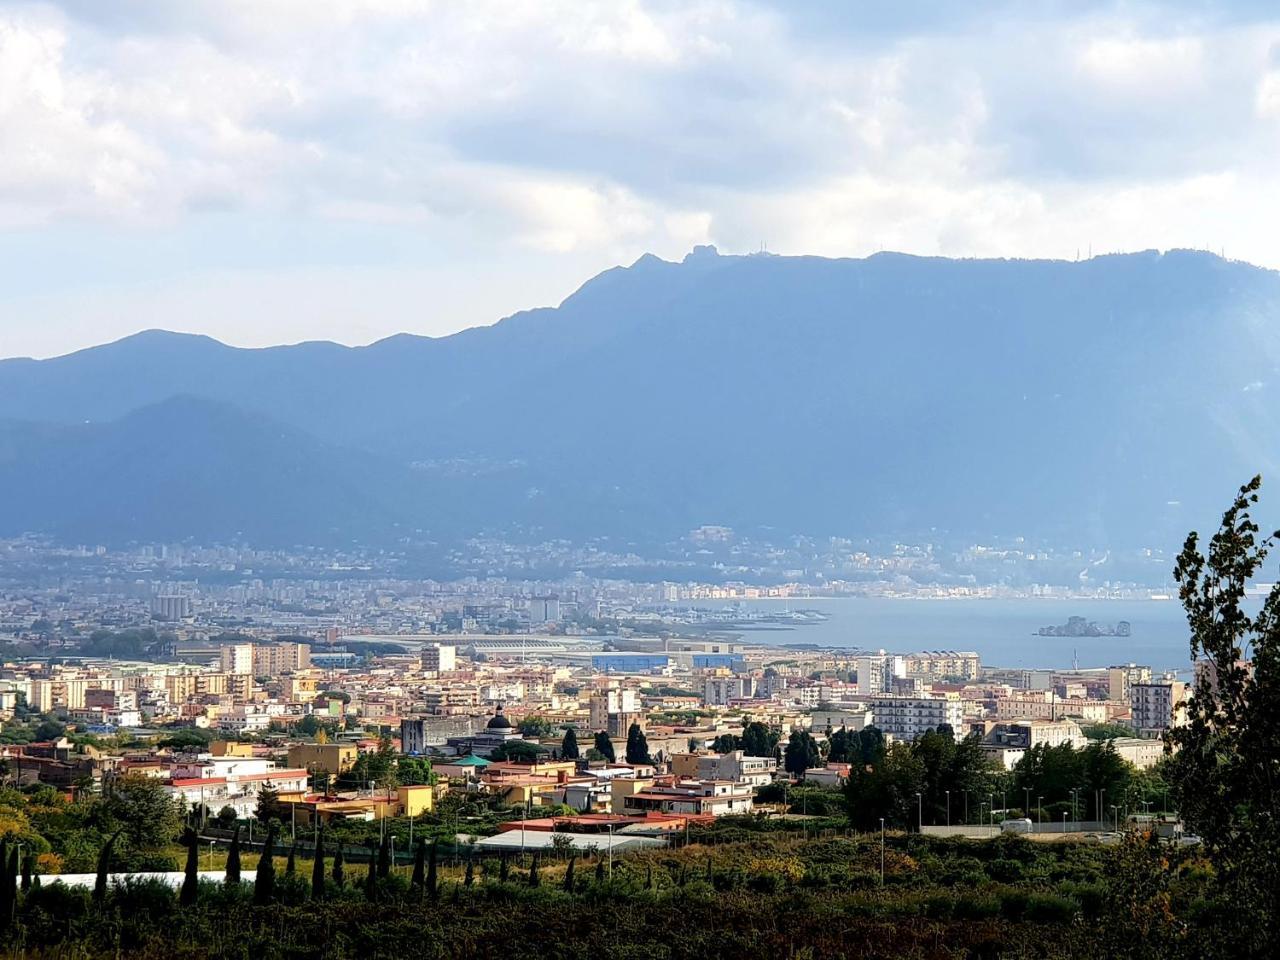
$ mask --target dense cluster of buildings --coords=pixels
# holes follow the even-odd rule
[[[305,641],[235,641],[194,647],[185,661],[15,660],[0,665],[0,726],[28,722],[36,713],[94,734],[130,733],[130,741],[157,745],[118,753],[61,739],[3,747],[7,771],[20,782],[45,782],[71,789],[100,789],[106,779],[134,774],[158,778],[184,803],[251,816],[263,789],[270,788],[303,821],[429,812],[447,789],[496,793],[511,803],[623,818],[663,830],[682,819],[752,812],[756,790],[780,777],[780,751],[758,757],[720,746],[756,721],[785,739],[794,731],[807,731],[821,744],[838,731],[877,727],[889,741],[911,741],[930,730],[977,735],[992,761],[1008,769],[1035,746],[1084,745],[1083,727],[1097,722],[1129,725],[1135,735],[1114,740],[1120,754],[1140,768],[1153,765],[1163,753],[1159,734],[1182,722],[1186,683],[1133,664],[1084,671],[984,669],[976,654],[949,650],[906,653],[781,649],[720,639],[629,639],[611,651],[565,642],[532,643],[529,636],[492,641],[400,635],[398,644],[357,664],[326,662]],[[389,743],[400,756],[432,758],[434,783],[390,786],[350,780],[361,754]],[[158,746],[181,727],[207,730],[212,745],[180,748]],[[834,764],[805,772],[814,783],[838,785],[848,769]],[[644,733],[646,755],[625,760],[632,730]],[[569,728],[579,737],[579,757],[561,756]]]

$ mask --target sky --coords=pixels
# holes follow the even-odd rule
[[[323,338],[359,345],[402,331],[438,336],[561,300],[596,272],[651,252],[672,260],[707,242],[723,251],[859,257],[887,249],[930,255],[1070,258],[1120,250],[1196,247],[1280,269],[1280,9],[1265,3],[864,2],[860,3],[592,0],[134,0],[0,1],[0,357],[57,355],[154,327],[202,333],[245,347]]]

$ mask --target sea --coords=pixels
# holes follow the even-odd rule
[[[795,626],[732,627],[745,640],[773,645],[812,644],[904,653],[925,650],[976,651],[986,666],[1029,668],[1084,668],[1136,663],[1158,670],[1189,671],[1191,664],[1188,629],[1183,610],[1177,600],[1009,599],[804,598],[787,601],[769,599],[736,601],[744,611],[816,610],[827,616],[827,620]],[[1047,637],[1035,635],[1038,628],[1065,624],[1070,616],[1080,616],[1104,626],[1127,620],[1131,627],[1130,637]],[[724,602],[703,602],[696,605],[714,610],[725,606]]]

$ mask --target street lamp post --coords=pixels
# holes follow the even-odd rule
[[[918,806],[918,832],[922,834],[923,823],[922,800],[922,792],[917,792]]]
[[[1113,803],[1110,808],[1113,814],[1115,825],[1115,830],[1118,834],[1120,832],[1119,817],[1119,806]]]
[[[951,791],[949,789],[945,791],[946,795],[946,825],[950,827],[950,795]]]
[[[1043,820],[1043,805],[1042,807],[1043,796],[1038,796],[1037,801],[1037,823],[1042,822]]]

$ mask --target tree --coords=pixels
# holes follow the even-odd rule
[[[290,846],[286,861],[285,874],[292,877],[296,872],[296,863],[297,843],[296,840]]]
[[[187,851],[183,882],[180,890],[179,901],[180,906],[188,907],[195,904],[198,892],[198,869],[199,841],[198,836],[194,830],[188,829],[186,839]]]
[[[818,765],[820,761],[820,754],[816,741],[807,731],[796,730],[791,733],[785,752],[784,767],[786,771],[795,775],[803,776],[805,771]]]
[[[95,883],[92,899],[94,903],[100,904],[105,901],[108,885],[109,873],[114,851],[115,844],[123,831],[122,827],[111,835],[100,851],[97,864]]]
[[[229,805],[224,805],[219,811],[216,818],[220,826],[225,829],[236,823],[238,819],[238,815],[235,809]]]
[[[569,727],[566,731],[562,740],[561,749],[561,755],[564,759],[575,760],[579,759],[579,748],[575,728]]]
[[[780,735],[778,730],[758,721],[751,721],[744,727],[741,739],[741,748],[746,756],[771,757],[780,739]]]
[[[520,720],[516,730],[524,736],[542,739],[554,735],[555,724],[546,717],[538,715],[531,715]]]
[[[269,826],[263,849],[256,869],[253,899],[254,904],[260,906],[268,905],[272,901],[274,894],[275,877],[274,858],[274,845],[276,833],[276,826],[273,821]]]
[[[21,873],[21,888],[24,893],[29,892],[32,887],[36,863],[36,856],[34,852],[27,852],[22,860]]]
[[[567,892],[574,893],[574,872],[576,859],[576,855],[570,855],[563,880],[563,889]]]
[[[647,764],[652,762],[649,753],[647,739],[639,726],[638,722],[632,722],[628,730],[626,750],[626,761],[630,764]]]
[[[158,779],[136,774],[129,774],[116,781],[112,786],[105,805],[108,815],[122,825],[124,838],[130,847],[136,850],[153,850],[169,845],[180,831],[181,821],[177,805],[170,796],[164,783]]]
[[[425,886],[425,870],[426,854],[425,850],[426,844],[424,840],[420,838],[415,846],[413,866],[410,883],[410,889],[420,896]]]
[[[598,731],[594,737],[594,748],[604,759],[610,763],[616,762],[616,755],[612,741],[606,731]]]
[[[490,754],[490,759],[496,761],[503,761],[530,764],[536,762],[541,755],[546,752],[545,748],[531,742],[519,740],[508,740],[497,747]]]
[[[858,830],[869,831],[879,829],[881,817],[890,826],[898,828],[913,826],[917,821],[917,792],[923,792],[925,774],[924,763],[914,755],[909,744],[895,743],[884,755],[878,764],[870,765],[855,764],[851,766],[845,792],[851,822]]]
[[[237,826],[229,848],[225,873],[225,883],[229,886],[239,886],[241,878],[240,828]]]
[[[332,872],[332,878],[335,884],[340,888],[344,887],[345,879],[345,868],[343,852],[343,844],[339,842],[334,856]]]
[[[436,842],[433,841],[430,845],[428,856],[426,887],[428,895],[433,900],[437,898],[439,893],[438,872],[438,865],[437,861],[438,853]],[[470,860],[468,860],[468,868],[470,865]]]
[[[390,836],[385,832],[379,844],[377,856],[377,877],[381,879],[387,878],[390,874],[391,868],[391,859]]]
[[[364,883],[364,893],[367,900],[372,901],[376,898],[378,873],[378,849],[371,845],[368,850],[369,855],[368,862],[368,867]]]
[[[528,876],[528,884],[531,888],[540,886],[539,873],[540,856],[536,851],[533,855]]]
[[[1250,917],[1247,924],[1230,924],[1236,944],[1221,943],[1222,953],[1266,955],[1280,933],[1280,757],[1275,745],[1280,742],[1280,583],[1273,586],[1257,609],[1245,596],[1280,533],[1260,538],[1260,528],[1250,515],[1262,483],[1257,476],[1240,490],[1204,553],[1196,532],[1189,533],[1173,571],[1190,630],[1192,659],[1199,664],[1192,694],[1186,704],[1186,723],[1169,732],[1168,744],[1177,750],[1166,763],[1177,806],[1189,827],[1203,839],[1234,915]]]
[[[279,792],[270,782],[263,784],[258,793],[255,815],[258,820],[264,823],[282,818],[282,807],[279,797]]]
[[[325,864],[324,833],[322,829],[317,834],[317,841],[314,853],[311,883],[311,896],[313,900],[323,900],[325,895]]]
[[[714,753],[721,754],[725,754],[741,748],[741,742],[739,738],[732,734],[726,733],[718,735],[714,738],[711,745],[711,749]]]

